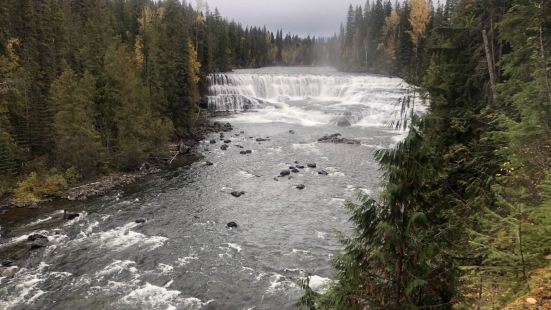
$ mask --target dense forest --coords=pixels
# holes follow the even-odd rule
[[[551,2],[518,0],[448,0],[445,6],[434,6],[427,0],[411,0],[393,7],[390,2],[367,1],[365,9],[351,7],[340,36],[333,39],[339,66],[344,69],[375,71],[398,74],[415,86],[403,101],[402,118],[393,125],[408,130],[407,138],[392,149],[380,151],[376,154],[384,177],[382,193],[376,197],[359,196],[359,202],[347,204],[355,227],[353,235],[344,239],[345,253],[335,260],[338,281],[324,296],[307,289],[299,305],[306,309],[502,309],[509,305],[512,310],[545,307],[541,302],[549,299],[551,272],[548,267],[551,251],[551,85],[550,77],[551,33]],[[422,117],[408,111],[415,104],[427,104],[427,112]]]
[[[188,3],[175,0],[1,0],[0,5],[0,197],[10,194],[14,202],[35,202],[89,179],[119,171],[135,171],[149,158],[165,151],[169,144],[192,135],[206,89],[206,76],[212,72],[260,66],[331,64],[345,71],[374,72],[400,76],[412,85],[406,98],[402,99],[401,119],[391,125],[408,131],[407,137],[393,148],[376,153],[383,174],[382,191],[377,197],[359,196],[358,201],[347,203],[355,229],[352,236],[342,238],[346,249],[334,262],[338,281],[324,294],[315,293],[308,287],[298,306],[307,309],[500,309],[524,296],[549,298],[551,234],[551,2],[544,0],[448,0],[441,4],[425,0],[390,1],[370,0],[362,7],[349,7],[346,23],[333,38],[304,38],[256,27],[246,27],[223,18],[217,10],[195,9]],[[428,106],[424,115],[414,114],[412,107],[421,104]]]
[[[44,196],[55,194],[81,181],[117,171],[137,169],[148,157],[165,151],[169,141],[175,141],[189,135],[195,124],[206,87],[206,75],[215,71],[226,71],[235,68],[275,65],[312,64],[316,38],[301,38],[278,31],[274,34],[264,28],[246,27],[221,17],[217,9],[212,11],[199,3],[201,10],[194,9],[190,3],[173,0],[160,1],[144,0],[2,0],[0,7],[0,197],[14,192],[15,201],[24,202],[40,200]]]

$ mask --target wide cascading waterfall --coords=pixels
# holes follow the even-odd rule
[[[208,78],[209,88],[208,103],[210,112],[228,112],[233,113],[270,108],[278,110],[279,117],[284,119],[289,117],[302,118],[301,122],[313,124],[330,123],[340,126],[347,126],[369,122],[367,125],[380,124],[389,120],[390,114],[396,110],[396,105],[403,94],[399,90],[404,88],[403,81],[399,79],[372,75],[365,75],[342,73],[330,68],[322,68],[305,70],[295,73],[290,69],[272,68],[274,69],[250,70],[237,70],[231,73],[223,73],[211,74]],[[309,123],[307,117],[314,117]]]

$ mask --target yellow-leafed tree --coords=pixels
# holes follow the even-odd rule
[[[414,45],[417,49],[418,44],[421,39],[425,37],[428,23],[429,23],[432,9],[431,4],[426,0],[409,0],[410,10],[410,15],[409,20],[412,29],[409,34]]]

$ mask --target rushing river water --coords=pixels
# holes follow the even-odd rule
[[[377,149],[389,147],[401,138],[385,126],[399,108],[398,101],[403,94],[403,82],[398,79],[378,76],[343,74],[327,68],[264,68],[210,76],[210,109],[219,112],[240,112],[217,120],[232,123],[234,131],[224,136],[232,141],[224,152],[218,134],[210,135],[199,147],[204,158],[190,166],[148,177],[141,183],[91,201],[49,205],[37,210],[15,209],[0,217],[0,258],[7,259],[14,244],[25,240],[31,233],[41,233],[49,237],[48,247],[32,252],[31,256],[18,263],[21,269],[12,279],[0,278],[0,309],[292,309],[301,292],[296,281],[308,274],[313,275],[311,285],[318,290],[333,276],[330,258],[342,248],[338,240],[337,231],[349,231],[348,215],[343,206],[345,199],[353,199],[358,191],[372,193],[377,191],[379,174],[372,153]],[[360,145],[317,143],[319,137],[337,132],[345,137],[361,141]],[[295,164],[295,160],[301,165],[316,163],[318,168],[306,168],[285,178],[277,178],[281,171]],[[65,222],[61,208],[81,213],[81,217]],[[232,220],[238,224],[237,229],[227,229],[226,224]],[[239,199],[229,195],[233,191],[245,191]],[[148,219],[143,225],[134,222],[141,218]],[[305,184],[305,190],[295,189],[297,184]],[[269,138],[266,142],[256,142],[258,137]],[[252,150],[251,154],[241,155],[242,150]],[[328,175],[317,174],[319,170],[327,171]],[[210,144],[209,139],[217,139],[217,144]]]

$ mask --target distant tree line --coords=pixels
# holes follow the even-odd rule
[[[205,78],[210,72],[269,65],[308,65],[313,63],[313,48],[315,39],[272,33],[264,28],[244,27],[221,17],[218,11],[196,10],[188,3],[175,0],[2,0],[0,6],[0,195],[10,191],[15,183],[34,172],[38,183],[47,183],[49,175],[79,180],[117,171],[135,169],[150,156],[165,151],[168,141],[185,137],[194,128],[203,94],[206,89]]]

